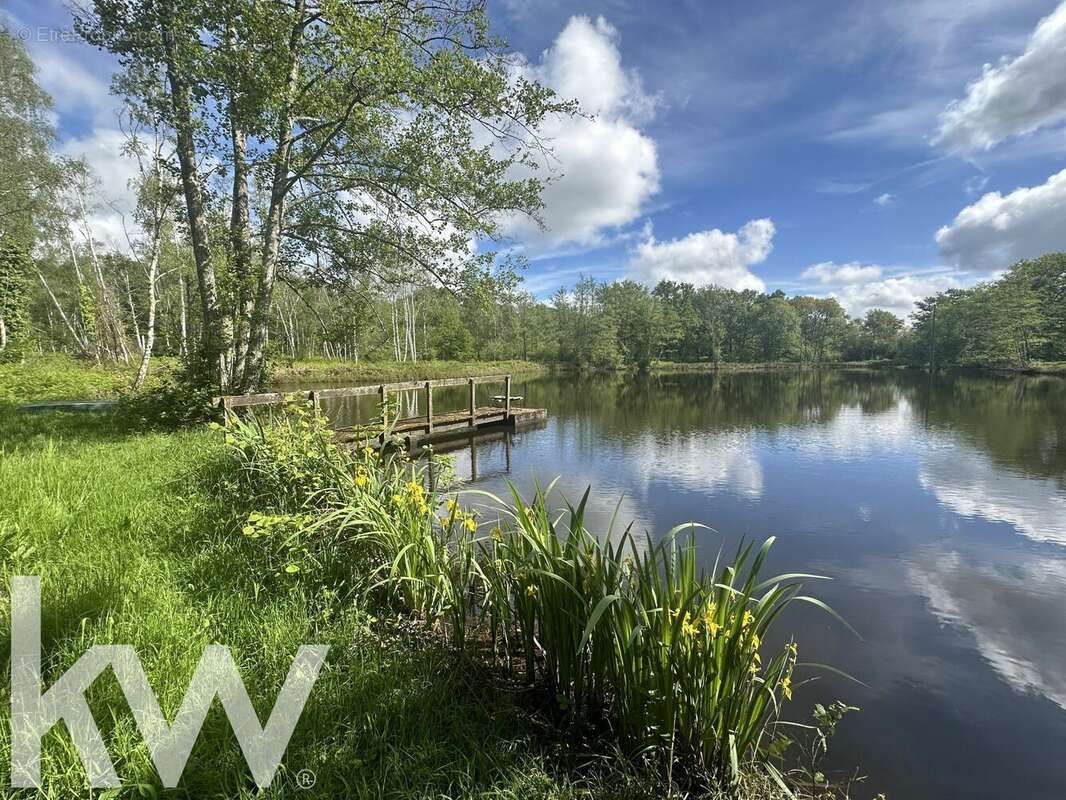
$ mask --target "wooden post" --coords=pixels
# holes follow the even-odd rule
[[[379,400],[381,408],[381,414],[382,432],[380,436],[381,443],[384,444],[386,436],[385,432],[388,428],[389,418],[387,407],[387,392],[385,383],[379,386]]]
[[[433,405],[432,382],[427,380],[425,384],[426,400],[427,430],[428,434],[433,432]]]
[[[505,418],[509,420],[511,413],[511,403],[512,381],[511,375],[507,375],[505,378]]]
[[[469,400],[470,422],[470,427],[476,427],[476,384],[474,378],[469,378]]]
[[[316,416],[320,413],[320,403],[317,392],[311,389],[308,396],[314,412]]]

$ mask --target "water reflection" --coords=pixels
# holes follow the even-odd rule
[[[927,600],[932,611],[943,621],[961,626],[971,633],[980,654],[1005,681],[1018,692],[1037,692],[1066,711],[1066,616],[1063,612],[1066,595],[1066,557],[1033,560],[1025,554],[996,552],[982,557],[953,550],[927,552],[909,566],[909,578],[914,586]]]
[[[1066,492],[1061,491],[1061,482],[1050,478],[1032,477],[1001,467],[988,455],[968,445],[949,442],[927,452],[923,457],[918,476],[920,484],[932,493],[943,506],[962,516],[979,516],[992,521],[1010,524],[1020,534],[1036,541],[1049,542],[1066,546]]]
[[[785,621],[807,652],[864,680],[864,687],[830,674],[796,692],[795,713],[802,716],[813,702],[844,698],[864,709],[842,726],[833,746],[839,766],[861,765],[872,777],[871,789],[904,798],[1004,798],[1024,787],[1026,798],[1066,798],[1066,773],[1061,766],[1066,730],[1066,379],[938,377],[902,372],[807,372],[593,378],[563,376],[516,380],[513,391],[551,415],[543,428],[456,450],[456,469],[473,487],[501,493],[512,480],[524,494],[560,475],[559,490],[574,499],[592,485],[587,522],[592,529],[604,529],[613,514],[653,534],[694,519],[716,529],[698,533],[701,552],[709,564],[721,549],[730,553],[743,538],[779,537],[770,569],[832,575],[817,591],[863,634],[859,641],[812,609],[799,609]],[[342,414],[374,413],[370,406],[338,409]],[[464,403],[461,390],[445,402]]]

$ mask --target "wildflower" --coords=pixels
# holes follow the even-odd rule
[[[464,523],[463,523],[467,531],[471,532],[475,532],[477,529],[477,523],[475,517],[472,515],[470,515],[465,518]]]
[[[448,527],[451,521],[449,517],[445,516],[442,516],[437,519],[442,527]]]
[[[792,692],[791,677],[786,675],[780,683],[783,696],[790,701],[792,700]]]
[[[798,655],[798,644],[794,641],[787,643],[786,648],[790,653],[794,660]]]
[[[750,642],[750,646],[753,651],[758,655],[758,651],[761,645],[761,639],[757,634],[753,634]]]
[[[503,536],[501,528],[496,526],[491,529],[490,533],[493,540],[498,541],[502,540],[502,536]]]
[[[534,598],[538,596],[539,590],[536,585],[530,584],[526,589],[526,593],[527,597]]]
[[[456,510],[458,506],[458,502],[454,499],[449,499],[446,504],[449,514],[453,514]]]
[[[687,636],[694,636],[699,630],[699,624],[698,620],[693,622],[690,614],[686,612],[682,624],[682,632]]]
[[[365,457],[370,458],[374,456],[376,452],[372,446],[366,445],[362,451]]]
[[[431,510],[427,504],[423,502],[418,506],[418,512],[420,516],[426,516],[430,514]]]
[[[402,505],[404,501],[404,496],[397,494],[392,495],[392,501],[397,505]]]
[[[712,637],[716,635],[721,626],[717,621],[716,616],[717,609],[715,603],[711,603],[707,608],[703,616],[703,622],[704,626],[708,631]]]
[[[745,609],[742,620],[742,627],[747,627],[754,622],[754,616],[750,610]]]
[[[361,488],[367,485],[369,481],[369,475],[365,467],[360,466],[357,470],[354,481],[357,486]]]

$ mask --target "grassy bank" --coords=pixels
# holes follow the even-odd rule
[[[5,404],[0,413],[0,532],[4,586],[13,575],[41,575],[46,684],[51,683],[92,644],[133,644],[167,717],[174,716],[205,645],[222,642],[231,648],[261,719],[265,719],[301,643],[330,644],[329,656],[270,789],[264,795],[256,790],[227,720],[217,703],[209,714],[175,796],[232,798],[273,797],[639,798],[670,795],[659,772],[636,770],[597,729],[563,725],[557,702],[482,655],[477,635],[461,653],[430,614],[416,613],[389,592],[367,591],[371,572],[360,559],[323,561],[317,545],[276,551],[272,537],[248,536],[249,507],[274,515],[285,501],[275,489],[252,501],[233,465],[233,449],[217,431],[131,432],[104,415],[21,415]],[[162,787],[116,682],[107,674],[94,682],[89,702],[124,785],[118,796],[154,796]],[[43,798],[90,797],[76,753],[61,725],[45,736],[42,765]],[[766,774],[750,773],[727,796],[739,798],[784,797]],[[0,749],[9,749],[8,701],[0,705]],[[7,648],[11,611],[4,591],[0,628]],[[314,774],[315,787],[305,789],[297,775],[304,769]],[[0,759],[0,787],[9,785],[8,762]],[[539,590],[545,598],[554,587],[541,581]],[[692,790],[691,796],[725,796]]]
[[[875,369],[895,366],[890,362],[878,361],[829,362],[819,364],[800,362],[773,362],[741,363],[723,362],[717,365],[709,362],[683,362],[657,361],[652,364],[652,372],[670,373],[677,372],[756,372],[786,370],[829,369]]]
[[[369,608],[356,597],[272,574],[254,542],[240,534],[245,517],[235,514],[226,487],[224,444],[216,432],[116,434],[108,418],[78,415],[4,416],[0,426],[0,525],[4,585],[13,574],[41,575],[47,683],[54,679],[92,643],[133,644],[167,715],[174,715],[204,646],[218,641],[231,647],[261,718],[270,709],[299,643],[329,643],[331,651],[267,797],[517,797],[644,796],[650,788],[620,770],[600,770],[606,776],[571,774],[554,754],[554,741],[543,736],[545,722],[519,705],[510,687],[472,662],[458,662],[450,648],[403,617]],[[234,798],[258,796],[226,718],[215,704],[194,750],[176,796]],[[125,787],[122,796],[152,796],[161,787],[114,679],[102,676],[92,688],[91,704]],[[89,797],[82,770],[65,734],[54,728],[43,749],[44,798]],[[0,710],[0,750],[9,748],[6,697]],[[308,768],[317,778],[313,790],[299,787],[294,774]],[[6,649],[11,615],[5,590],[2,617]],[[0,760],[0,785],[8,787],[7,758]]]
[[[471,377],[500,374],[537,374],[549,370],[543,365],[525,361],[452,361],[438,360],[411,362],[350,362],[321,359],[323,360],[275,361],[271,369],[271,383],[278,384],[300,382],[325,381],[329,382],[344,381],[353,383],[392,382],[420,379],[433,379],[453,377]]]

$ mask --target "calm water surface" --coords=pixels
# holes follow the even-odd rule
[[[559,489],[574,499],[592,485],[590,526],[605,525],[621,497],[621,517],[654,534],[689,520],[705,522],[717,531],[698,534],[708,564],[721,548],[731,554],[742,538],[778,537],[770,569],[821,573],[835,580],[812,587],[862,634],[861,640],[813,609],[794,610],[781,627],[796,632],[804,658],[834,665],[865,682],[865,687],[825,673],[797,694],[790,715],[802,718],[814,702],[840,698],[863,709],[844,722],[831,750],[836,766],[859,765],[870,778],[868,795],[883,790],[891,798],[1066,798],[1066,381],[1054,378],[1003,379],[944,376],[931,385],[923,375],[854,372],[682,375],[606,379],[542,378],[516,381],[514,393],[551,414],[546,426],[455,451],[456,472],[479,488],[500,491],[510,479],[524,491],[560,475]],[[462,406],[461,390],[434,407]]]

